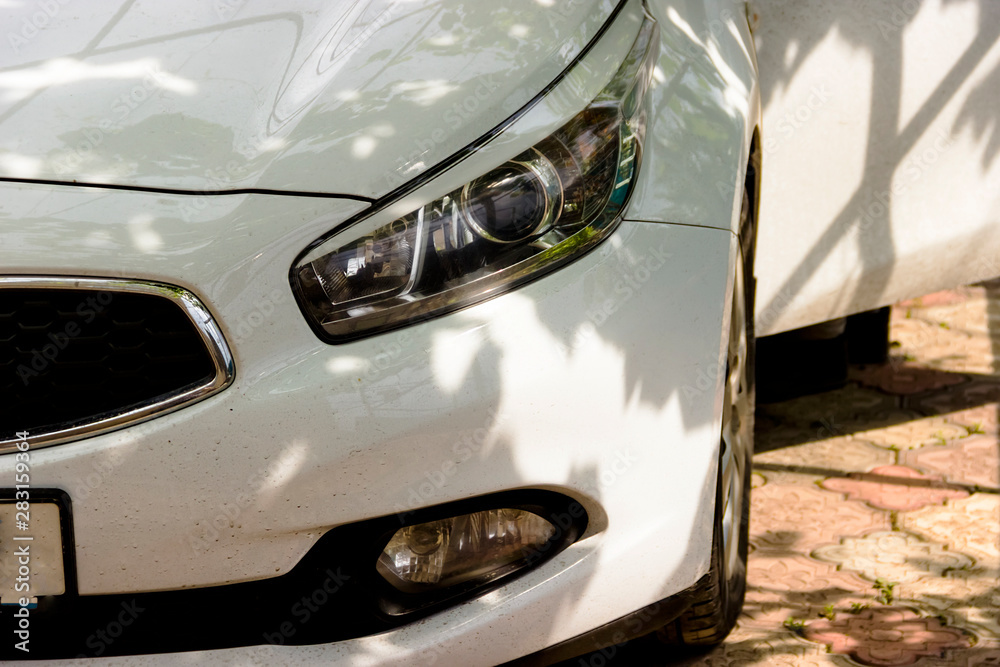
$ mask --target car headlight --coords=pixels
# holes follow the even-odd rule
[[[505,292],[582,255],[608,236],[618,223],[640,161],[646,121],[646,95],[658,46],[657,27],[648,14],[628,55],[606,88],[581,112],[535,146],[438,199],[386,224],[362,221],[314,245],[292,269],[292,283],[304,311],[321,334],[331,342],[348,341],[463,308]]]

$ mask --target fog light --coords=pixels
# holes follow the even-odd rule
[[[477,512],[441,520],[404,527],[396,532],[385,547],[377,563],[377,570],[392,586],[406,594],[443,589],[474,580],[483,583],[518,569],[534,560],[556,533],[555,527],[543,518],[526,510],[505,508]]]

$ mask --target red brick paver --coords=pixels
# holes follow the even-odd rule
[[[968,379],[961,375],[914,365],[908,362],[901,362],[894,358],[896,362],[877,366],[867,366],[853,371],[851,377],[864,386],[876,388],[889,393],[898,395],[915,394],[948,387],[963,383]]]
[[[881,367],[854,368],[847,388],[758,408],[758,471],[768,483],[753,491],[748,595],[743,616],[727,643],[703,657],[684,660],[686,667],[713,667],[809,665],[917,665],[923,667],[1000,667],[1000,372],[1000,283],[989,288],[971,287],[939,294],[893,308],[892,337],[901,343],[894,351],[898,361]],[[888,600],[875,585],[891,591]]]
[[[905,460],[915,467],[939,473],[951,481],[994,488],[1000,487],[1000,444],[996,435],[976,435],[939,447],[924,448],[905,453]]]
[[[969,646],[969,640],[961,631],[944,626],[938,618],[923,618],[911,609],[886,608],[865,610],[855,615],[845,614],[833,620],[819,620],[804,627],[804,634],[807,639],[828,645],[833,653],[848,655],[861,664],[882,667],[913,665],[923,656],[943,657],[948,649],[963,648]]]
[[[872,470],[870,474],[863,478],[833,478],[824,480],[820,485],[824,489],[845,494],[849,499],[863,501],[875,509],[892,510],[916,510],[929,505],[943,504],[946,500],[963,498],[969,495],[966,491],[953,489],[909,484],[910,480],[922,482],[942,482],[941,477],[923,474],[912,468],[901,466],[881,466]],[[882,480],[887,478],[898,478],[899,482]]]

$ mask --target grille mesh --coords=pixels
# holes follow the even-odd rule
[[[48,432],[67,426],[88,422],[108,413],[119,413],[205,383],[216,376],[216,368],[201,335],[182,308],[166,297],[149,294],[81,289],[0,288],[0,438],[10,438],[15,431]]]

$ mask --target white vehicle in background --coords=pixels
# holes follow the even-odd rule
[[[845,57],[834,26],[805,46],[784,33],[825,19],[834,9],[726,0],[516,1],[503,4],[373,0],[336,3],[180,2],[15,3],[3,8],[9,48],[0,59],[0,365],[0,625],[19,642],[0,646],[2,659],[138,656],[145,662],[400,664],[544,664],[654,633],[665,651],[722,642],[737,618],[745,589],[754,395],[754,332],[772,334],[876,308],[898,298],[970,279],[969,259],[999,248],[988,202],[947,227],[919,226],[908,251],[875,263],[874,229],[888,229],[897,243],[905,217],[858,225],[866,243],[822,245],[847,167],[796,188],[812,167],[799,151],[832,151],[845,166],[864,142],[819,146],[813,134],[862,132],[833,111],[862,79],[845,76],[827,97],[820,63]],[[940,249],[932,230],[954,240],[977,238],[978,252],[946,254],[938,279],[916,268]],[[860,258],[849,285],[879,285],[840,297],[828,287],[839,265]],[[791,112],[795,139],[769,143],[768,125]],[[781,82],[757,68],[751,23],[769,65],[786,64]],[[969,78],[972,128],[990,107]],[[977,77],[998,49],[975,35]],[[27,575],[12,567],[22,537],[32,537]],[[956,3],[920,5],[913,27],[930,11],[950,16]],[[996,184],[996,172],[985,154],[981,182]],[[953,17],[956,31],[977,17]]]
[[[775,397],[834,384],[845,377],[844,348],[861,361],[874,361],[885,355],[888,312],[871,313],[882,306],[959,285],[980,282],[1000,275],[1000,22],[1000,4],[986,0],[932,0],[893,2],[824,3],[817,0],[755,0],[752,4],[763,111],[763,173],[758,241],[756,331],[760,338],[807,326],[807,330],[763,339],[759,368],[770,367],[763,391]]]

